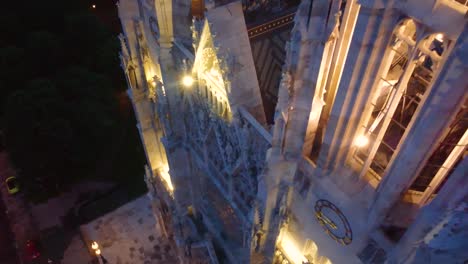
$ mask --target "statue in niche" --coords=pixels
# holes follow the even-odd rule
[[[291,74],[289,70],[282,72],[282,77],[281,84],[283,89],[287,89],[288,93],[288,101],[292,100],[292,99],[294,96],[294,89],[292,83],[292,78]]]
[[[290,72],[286,70],[282,72],[282,75],[280,87],[282,89],[286,89],[288,92],[289,97],[292,97],[291,82],[292,79],[291,76]]]
[[[148,99],[149,99],[154,102],[156,101],[156,87],[155,87],[152,85],[148,85],[148,89],[147,94]]]
[[[334,15],[335,20],[335,24],[331,34],[330,35],[329,41],[332,41],[338,39],[339,37],[340,20],[342,13],[343,12],[339,11]]]
[[[257,252],[258,252],[260,248],[261,241],[262,235],[263,237],[264,232],[262,229],[262,228],[261,224],[258,224],[254,226],[254,229],[252,239],[252,247],[256,253]]]
[[[142,44],[141,47],[141,52],[143,61],[144,60],[148,58],[149,58],[149,54],[147,45],[146,44]]]
[[[188,60],[184,58],[183,60],[182,58],[182,67],[181,65],[183,72],[188,72],[189,70],[190,69]]]

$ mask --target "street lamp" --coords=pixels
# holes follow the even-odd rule
[[[99,246],[97,242],[95,241],[93,241],[91,245],[91,248],[96,251],[97,250],[99,249]]]
[[[91,244],[91,248],[95,251],[94,252],[98,258],[98,261],[103,264],[109,263],[108,262],[101,253],[101,249],[100,251],[99,246],[97,242],[95,241],[94,240]]]

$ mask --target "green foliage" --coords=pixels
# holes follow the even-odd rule
[[[5,37],[0,40],[0,126],[5,135],[7,148],[15,164],[21,171],[22,181],[33,200],[45,199],[67,189],[74,183],[83,179],[105,179],[127,184],[143,174],[144,154],[140,144],[131,107],[126,98],[121,96],[126,84],[118,61],[119,43],[117,37],[91,11],[86,1],[75,0],[67,1],[51,0],[49,1],[32,1],[25,10],[10,2],[4,8],[10,12],[0,15],[0,27]],[[139,191],[143,189],[141,184],[131,188]]]
[[[10,95],[7,103],[4,124],[8,150],[16,164],[23,171],[23,175],[27,176],[31,179],[24,181],[29,188],[29,183],[37,183],[37,178],[41,178],[45,181],[55,183],[50,186],[55,187],[62,184],[64,180],[60,175],[66,171],[66,165],[70,163],[71,142],[74,132],[70,120],[65,116],[64,105],[54,85],[49,80],[34,80],[29,85],[30,91],[19,90],[14,92]],[[48,187],[46,191],[50,191]]]

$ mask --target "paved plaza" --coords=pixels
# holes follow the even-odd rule
[[[156,222],[152,212],[152,208],[148,197],[144,195],[132,201],[110,213],[80,227],[83,238],[89,245],[93,240],[99,243],[103,256],[112,264],[160,264],[178,263],[177,256],[173,242],[162,237],[156,227]]]

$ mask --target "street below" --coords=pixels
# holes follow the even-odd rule
[[[13,264],[18,263],[15,248],[15,244],[12,233],[10,229],[10,225],[3,200],[0,195],[0,264]],[[0,170],[1,172],[1,167]],[[3,181],[2,184],[3,186]]]

